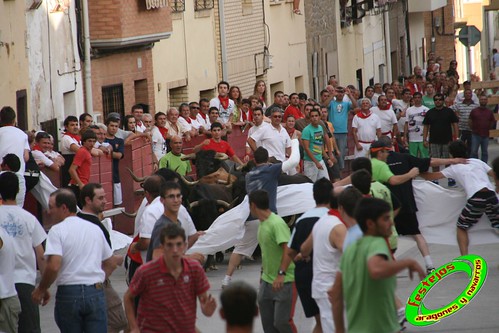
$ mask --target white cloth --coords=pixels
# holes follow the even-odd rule
[[[357,137],[359,141],[365,141],[360,143],[365,143],[369,142],[370,143],[378,139],[376,133],[377,129],[381,129],[381,120],[377,115],[373,113],[367,118],[361,118],[355,115],[352,121],[352,127],[357,129]]]
[[[105,278],[105,274],[101,266],[103,261],[111,257],[113,253],[107,242],[101,229],[96,225],[88,222],[76,216],[70,216],[63,221],[53,226],[49,232],[46,244],[45,256],[55,255],[62,256],[62,263],[56,283],[58,285],[70,285],[81,284],[88,285],[103,282]]]
[[[63,155],[71,154],[75,154],[75,152],[70,149],[70,148],[72,144],[76,144],[79,147],[81,147],[80,143],[76,140],[70,136],[66,135],[63,135],[61,138],[60,145],[61,149],[60,150]]]
[[[47,210],[48,208],[49,195],[58,189],[52,184],[50,179],[41,171],[39,178],[39,180],[37,184],[30,192],[41,205],[43,209]]]
[[[110,238],[112,246],[112,250],[113,252],[129,246],[132,242],[132,238],[122,233],[112,229],[112,223],[110,218],[105,218],[105,219],[101,221],[101,222],[108,231],[110,235]]]
[[[423,122],[425,116],[429,109],[429,108],[423,105],[419,107],[413,106],[408,108],[406,112],[406,121],[408,125],[408,138],[409,142],[423,142],[423,131],[424,127]]]
[[[343,223],[335,216],[327,214],[321,217],[315,224],[312,231],[313,243],[313,269],[312,292],[312,297],[315,299],[323,298],[327,295],[327,291],[331,286],[335,279],[339,267],[341,255],[341,251],[333,247],[330,241],[330,234],[335,227]]]
[[[449,166],[441,171],[446,178],[451,178],[455,179],[457,183],[463,187],[466,193],[467,200],[477,192],[484,188],[487,188],[492,191],[495,191],[495,188],[490,181],[487,174],[492,168],[479,159],[471,158],[467,160],[468,164],[457,164]]]
[[[258,143],[257,147],[261,146],[267,149],[269,157],[274,157],[278,160],[282,162],[286,160],[286,148],[291,147],[291,140],[286,130],[280,125],[277,129],[270,124],[267,124],[260,127],[262,128],[258,130],[251,134],[251,138]]]
[[[186,253],[194,253],[198,252],[207,255],[226,250],[239,242],[244,235],[245,223],[249,215],[249,204],[247,195],[242,203],[221,215],[217,218],[206,232],[206,234],[197,241]],[[306,183],[304,184],[299,184],[280,186],[277,189],[277,208],[279,216],[287,216],[302,213],[314,207],[315,207],[312,190],[313,183]]]
[[[16,296],[17,292],[15,288],[14,274],[12,274],[13,269],[14,270],[16,262],[16,258],[14,246],[13,241],[11,237],[7,235],[3,228],[0,228],[0,238],[3,244],[0,248],[0,300],[9,297]]]
[[[0,206],[0,226],[14,241],[14,247],[16,255],[16,261],[14,273],[15,283],[26,283],[34,286],[36,278],[36,258],[34,248],[39,245],[47,238],[47,234],[39,222],[32,214],[17,206],[8,205]]]
[[[447,189],[428,181],[416,180],[412,181],[418,211],[417,214],[420,231],[428,243],[451,245],[457,246],[456,233],[456,224],[459,216],[466,203],[466,197],[463,190],[451,189]],[[499,244],[499,235],[490,227],[490,223],[485,214],[478,223],[468,230],[470,245],[491,244]]]
[[[40,162],[45,166],[48,167],[52,166],[54,162],[50,159],[42,152],[38,150],[34,150],[31,152],[35,161]]]
[[[386,136],[392,137],[392,134],[383,134],[384,133],[392,132],[393,128],[393,125],[398,123],[395,113],[391,107],[387,110],[380,110],[379,107],[372,107],[374,108],[369,109],[380,118],[381,122],[381,129],[383,135],[388,135]]]
[[[121,183],[113,183],[113,203],[115,206],[120,205],[122,204],[123,200]]]
[[[167,147],[166,142],[163,136],[159,130],[156,126],[154,126],[151,132],[152,136],[152,149],[158,161],[167,153]]]

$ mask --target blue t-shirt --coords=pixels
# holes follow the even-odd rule
[[[282,162],[277,164],[269,164],[261,165],[256,167],[246,174],[246,192],[249,194],[256,190],[264,190],[268,192],[269,200],[269,207],[271,211],[277,214],[276,202],[278,181],[280,175],[282,171]]]
[[[335,134],[343,134],[348,133],[347,124],[348,126],[348,113],[352,107],[352,103],[348,101],[339,102],[332,100],[329,106],[329,112],[328,119],[333,125],[335,130]]]
[[[112,146],[113,152],[118,152],[122,153],[122,159],[124,156],[124,140],[120,138],[116,137],[112,139],[107,138],[106,137],[105,142],[109,143]],[[113,183],[120,183],[119,166],[119,159],[114,159],[113,157],[112,165],[112,169]]]
[[[356,224],[347,230],[343,245],[343,252],[345,252],[345,251],[349,245],[353,243],[357,240],[363,237],[363,233],[358,224]]]

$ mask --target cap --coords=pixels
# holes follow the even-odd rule
[[[374,142],[373,142],[370,147],[371,152],[376,152],[385,149],[391,149],[392,145],[391,142],[387,142],[386,140],[379,140]]]
[[[115,112],[110,112],[112,113],[109,113],[107,118],[116,118],[121,120],[121,117],[119,113]]]

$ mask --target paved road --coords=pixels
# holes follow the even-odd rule
[[[470,252],[482,256],[489,265],[489,273],[484,286],[478,295],[464,309],[434,325],[425,328],[415,327],[409,324],[404,332],[454,332],[495,333],[499,332],[499,317],[497,310],[499,303],[499,244],[470,246]],[[458,296],[470,280],[463,273],[457,273],[446,278],[444,282],[440,283],[430,291],[424,302],[429,309],[442,307]],[[442,265],[460,255],[457,246],[430,244],[430,251],[436,266]],[[257,288],[259,280],[260,262],[252,262],[247,260],[243,264],[243,269],[235,272],[234,279],[244,280]],[[206,318],[200,311],[198,306],[198,315],[197,326],[203,332],[224,332],[224,323],[217,312],[210,318]],[[410,238],[400,237],[396,258],[416,258],[424,268],[424,263],[414,242]],[[54,299],[51,299],[50,303],[41,309],[41,316],[42,332],[59,332],[53,318]],[[228,255],[223,263],[219,265],[219,269],[208,273],[212,293],[218,301],[221,290],[221,281],[225,273]],[[405,271],[398,275],[397,294],[401,299],[407,299],[417,285],[417,281],[411,281]],[[294,319],[299,331],[307,333],[311,331],[314,324],[313,320],[305,318],[300,304],[297,305]],[[121,295],[126,291],[123,268],[118,268],[111,278],[116,291]],[[489,150],[491,160],[499,155],[499,145],[494,143]],[[259,318],[255,322],[254,332],[259,333],[263,332]],[[54,296],[55,288],[51,288]]]

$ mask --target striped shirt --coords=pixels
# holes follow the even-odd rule
[[[458,117],[459,117],[459,121],[458,126],[460,131],[471,131],[470,127],[469,126],[469,118],[471,111],[477,107],[479,106],[473,102],[469,105],[462,102],[461,103],[457,103],[452,107],[455,112],[456,112]]]
[[[208,280],[202,267],[197,261],[187,258],[182,258],[183,271],[176,280],[169,272],[163,258],[159,258],[141,266],[136,272],[129,286],[130,292],[135,296],[140,296],[140,300],[137,315],[137,322],[141,333],[154,332],[170,332],[195,333],[196,309],[196,298],[210,289]]]

